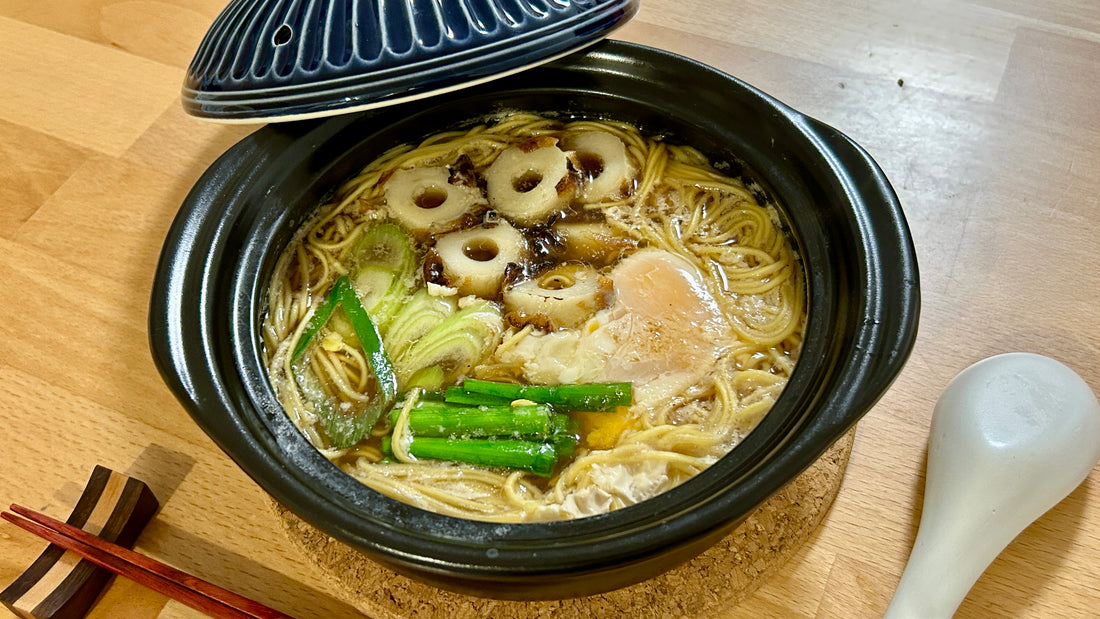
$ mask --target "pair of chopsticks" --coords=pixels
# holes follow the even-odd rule
[[[213,617],[231,619],[292,619],[286,615],[245,597],[219,587],[199,578],[91,534],[79,528],[21,506],[12,504],[9,511],[0,514],[6,520],[58,546],[78,554],[93,563]]]

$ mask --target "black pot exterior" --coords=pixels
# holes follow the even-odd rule
[[[649,578],[705,550],[812,463],[869,410],[901,370],[916,337],[920,290],[914,249],[897,197],[873,159],[847,137],[729,76],[687,59],[641,46],[606,40],[585,53],[445,97],[368,113],[300,123],[269,125],[243,140],[214,163],[185,200],[166,240],[152,293],[150,335],[153,355],[167,383],[197,422],[263,488],[307,522],[398,571],[453,590],[510,599],[549,599],[598,593]],[[259,335],[268,284],[275,262],[299,223],[330,189],[386,149],[494,112],[512,109],[616,118],[693,145],[715,160],[741,163],[776,196],[807,271],[808,319],[800,361],[782,397],[756,430],[731,453],[687,483],[643,503],[605,515],[564,522],[501,525],[446,517],[411,507],[370,490],[326,461],[292,424],[276,400],[265,373]]]

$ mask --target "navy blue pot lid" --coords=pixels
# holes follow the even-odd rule
[[[210,27],[189,67],[182,92],[183,107],[190,115],[223,122],[287,121],[340,114],[404,102],[484,82],[559,58],[601,40],[636,14],[640,0],[232,0]]]

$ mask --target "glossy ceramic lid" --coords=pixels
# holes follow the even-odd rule
[[[184,109],[194,116],[225,122],[258,122],[292,120],[332,115],[394,104],[484,82],[556,59],[598,41],[636,14],[640,0],[231,0],[204,37],[188,70],[182,93]]]

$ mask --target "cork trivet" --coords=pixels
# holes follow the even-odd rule
[[[715,617],[748,597],[793,556],[822,520],[840,488],[854,440],[855,427],[832,446],[817,462],[756,510],[728,536],[687,563],[641,583],[602,594],[572,599],[528,602],[506,601],[474,597],[437,588],[395,573],[308,524],[278,504],[272,503],[289,536],[328,579],[335,583],[348,602],[366,615],[380,619],[402,617],[461,619],[475,618],[552,617],[557,618],[619,616],[642,617]]]

